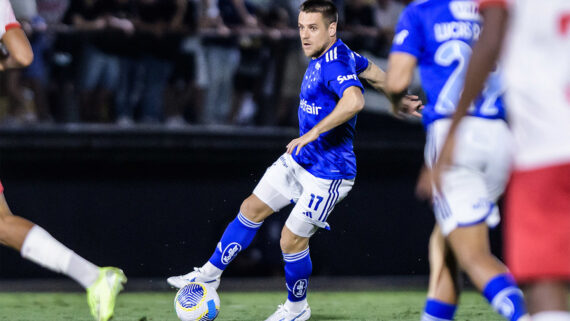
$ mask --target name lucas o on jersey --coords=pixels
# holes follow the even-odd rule
[[[481,30],[481,28],[478,23],[467,22],[457,21],[452,22],[436,23],[434,26],[434,31],[435,37],[437,42],[442,42],[446,41],[450,39],[455,39],[478,40]]]
[[[312,105],[307,103],[308,102],[304,99],[301,99],[300,104],[300,108],[305,112],[308,114],[314,115],[318,115],[320,109],[321,111],[322,107],[316,106],[315,106],[314,102]]]

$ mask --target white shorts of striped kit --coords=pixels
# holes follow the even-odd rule
[[[291,203],[295,204],[286,222],[286,226],[296,235],[304,237],[310,237],[320,228],[329,229],[328,219],[335,205],[346,197],[354,184],[354,179],[341,179],[331,180],[315,177],[294,161],[290,154],[285,153],[267,169],[264,175],[252,193],[277,212]]]

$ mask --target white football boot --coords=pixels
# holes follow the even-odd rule
[[[220,281],[220,277],[214,278],[209,278],[204,276],[201,268],[195,266],[194,271],[187,274],[178,276],[173,276],[168,278],[167,281],[170,285],[176,288],[181,288],[189,283],[194,282],[200,282],[205,284],[210,287],[214,288],[215,291],[219,287]]]
[[[302,321],[309,320],[311,314],[311,310],[308,304],[305,305],[302,311],[297,313],[293,313],[287,310],[284,305],[279,305],[276,312],[270,316],[264,321]]]

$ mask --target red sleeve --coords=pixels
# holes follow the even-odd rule
[[[490,6],[497,6],[505,8],[509,7],[508,6],[508,1],[506,0],[479,0],[479,8],[480,10],[486,8]]]
[[[22,27],[21,26],[18,22],[14,22],[14,23],[7,24],[5,27],[6,32],[7,31],[11,29],[18,28]]]

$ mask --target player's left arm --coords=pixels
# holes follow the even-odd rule
[[[26,35],[22,29],[17,26],[6,31],[6,33],[2,36],[1,40],[9,55],[5,58],[0,60],[0,70],[28,67],[33,61],[33,54],[31,46]]]
[[[312,129],[302,136],[291,141],[287,146],[287,153],[292,154],[296,147],[296,155],[298,155],[301,149],[308,144],[316,140],[322,134],[346,122],[351,119],[364,108],[364,99],[361,88],[357,86],[351,86],[345,89],[341,98],[332,112],[315,125]]]

